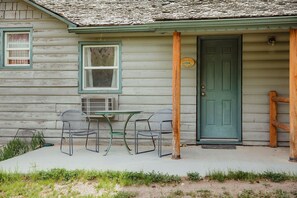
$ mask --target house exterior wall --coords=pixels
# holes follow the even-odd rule
[[[279,95],[287,97],[289,96],[289,33],[266,33],[262,34],[244,34],[243,39],[243,139],[245,144],[259,144],[268,145],[269,135],[269,107],[268,92],[271,90],[276,90]],[[278,118],[280,122],[289,123],[289,104],[280,104]],[[289,140],[289,133],[279,131],[278,135],[279,145],[287,145],[287,141]],[[267,38],[272,35],[275,35],[277,41],[274,47],[267,44]]]
[[[0,131],[1,141],[6,141],[16,134],[18,128],[47,128],[45,136],[60,136],[60,130],[58,130],[58,115],[61,109],[79,107],[80,99],[77,89],[78,84],[77,81],[78,61],[77,36],[74,34],[69,34],[65,24],[35,9],[20,1],[12,1],[0,0],[0,28],[17,28],[15,27],[33,28],[32,36],[33,54],[33,65],[32,69],[4,69],[0,71]]]
[[[155,34],[143,36],[139,33],[135,36],[125,34],[112,37],[100,34],[80,35],[69,33],[65,24],[19,1],[10,1],[0,0],[0,28],[13,27],[33,27],[33,69],[20,70],[0,70],[0,131],[1,141],[5,141],[15,134],[18,128],[47,128],[44,135],[55,142],[59,140],[62,123],[59,120],[59,116],[62,111],[72,108],[80,109],[80,103],[82,95],[78,94],[78,70],[79,64],[78,41],[119,41],[122,45],[122,94],[107,94],[116,98],[119,109],[139,109],[145,113],[134,118],[144,117],[161,108],[171,108],[172,102],[171,92],[172,62],[172,35]],[[275,90],[281,95],[288,96],[289,90],[289,42],[289,36],[287,32],[281,33],[250,33],[238,32],[237,35],[242,35],[243,43],[243,60],[242,64],[243,70],[242,105],[243,119],[242,123],[243,131],[243,145],[268,145],[269,139],[269,116],[268,91]],[[182,68],[181,128],[181,144],[195,144],[196,140],[196,67],[189,69]],[[197,35],[186,35],[182,34],[182,57],[191,57],[197,59]],[[279,105],[279,119],[283,122],[288,122],[288,115],[289,109],[288,105]],[[280,144],[287,145],[288,133],[279,133]],[[275,36],[277,41],[276,46],[269,46],[266,39],[271,35]],[[119,116],[114,126],[119,128],[123,126],[124,117]],[[102,124],[100,137],[107,137],[107,126]],[[128,138],[133,138],[133,123],[128,124]],[[100,94],[88,94],[97,96]]]

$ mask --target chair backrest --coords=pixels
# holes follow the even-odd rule
[[[63,123],[64,130],[65,129],[77,130],[82,129],[88,129],[88,119],[86,114],[79,110],[68,110],[64,112],[63,112],[61,116],[61,120]]]
[[[152,130],[160,130],[160,122],[164,121],[165,120],[172,120],[172,110],[170,109],[162,109],[151,115],[151,117],[149,119],[150,125]],[[162,124],[162,130],[172,130],[172,126],[171,122],[167,122]]]

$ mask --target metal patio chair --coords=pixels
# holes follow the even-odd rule
[[[90,127],[91,123],[91,119],[88,118],[86,114],[79,110],[68,110],[64,112],[63,112],[61,116],[61,121],[63,122],[61,139],[60,148],[61,152],[67,154],[71,156],[73,155],[73,137],[78,136],[84,136],[86,137],[85,148],[90,151],[99,152],[99,122],[100,121],[96,120],[97,121],[96,125],[97,129],[91,129]],[[63,142],[64,134],[68,134],[69,142],[69,151],[68,153],[63,151],[62,146],[63,146]],[[95,150],[89,149],[88,148],[88,144],[89,136],[91,135],[95,135]]]
[[[162,147],[163,135],[170,134],[172,139],[172,110],[170,109],[162,109],[152,114],[149,118],[145,119],[139,119],[135,120],[134,124],[135,130],[135,154],[137,154],[155,151],[156,147],[155,140],[155,138],[157,138],[158,144],[158,156],[161,157],[172,154],[173,153],[167,153],[163,154],[162,151]],[[151,139],[153,144],[153,149],[141,151],[139,151],[139,140],[140,138]],[[142,122],[146,123],[147,128],[143,130],[143,129],[139,129],[140,125],[141,121]],[[142,127],[143,128],[143,124]]]

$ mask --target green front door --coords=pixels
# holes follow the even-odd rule
[[[198,71],[198,106],[199,104],[198,113],[198,140],[201,141],[205,140],[211,142],[216,141],[221,142],[240,141],[241,133],[241,85],[240,42],[239,38],[229,37],[217,39],[213,38],[205,38],[199,40],[200,50],[200,67]]]

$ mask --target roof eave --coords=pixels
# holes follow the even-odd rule
[[[68,25],[69,28],[73,28],[77,26],[76,24],[61,16],[52,11],[45,8],[36,3],[31,1],[32,0],[23,0],[23,1],[39,10],[44,12],[57,19]]]
[[[263,30],[282,29],[286,29],[297,28],[297,16],[277,16],[275,17],[269,17],[239,18],[217,19],[211,19],[189,20],[168,21],[164,21],[144,24],[136,25],[129,25],[99,26],[94,26],[90,27],[84,26],[69,27],[68,30],[72,33],[81,33],[79,34],[88,33],[117,33],[140,32],[161,32],[184,31],[193,31],[197,32],[202,31],[215,31],[220,30],[220,31],[243,30]]]

